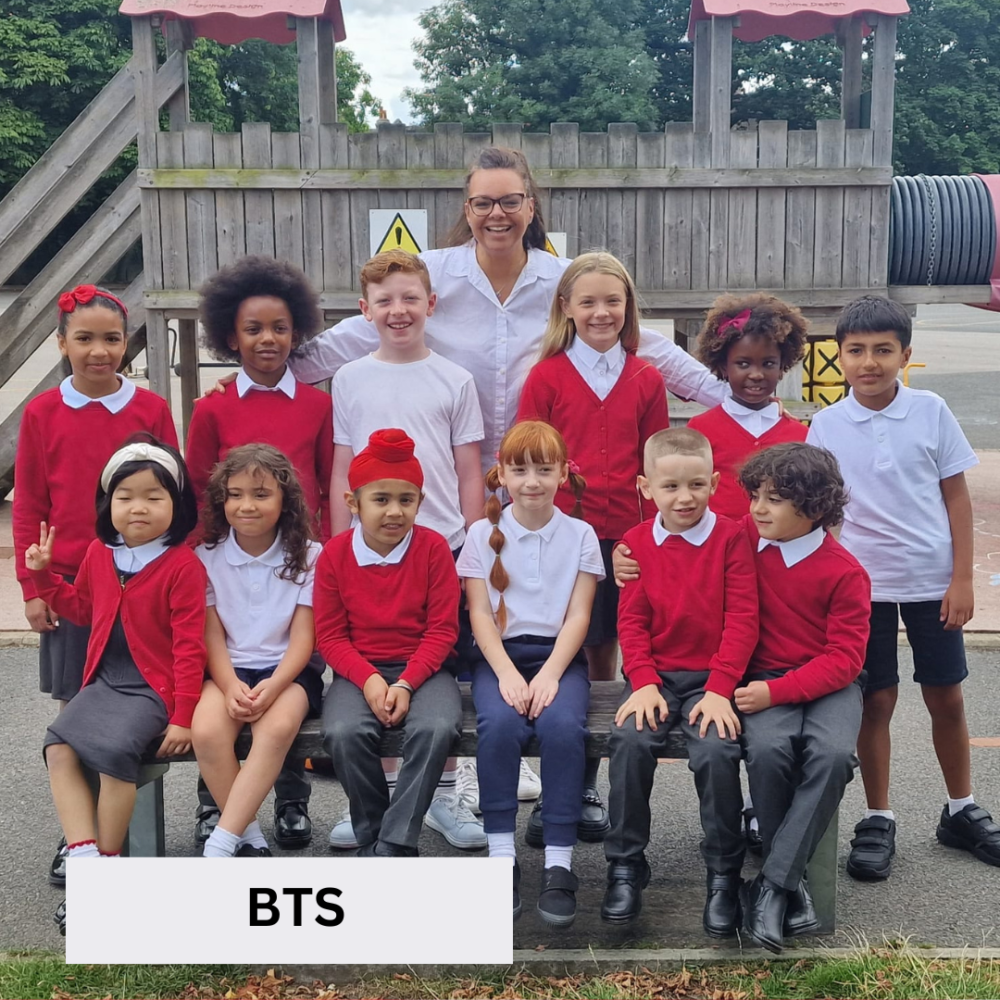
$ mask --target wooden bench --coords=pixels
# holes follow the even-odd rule
[[[194,762],[194,755],[190,753],[160,761],[149,758],[143,769],[127,843],[130,856],[165,856],[163,789],[163,777],[171,763]],[[838,820],[835,816],[816,851],[809,868],[809,881],[823,933],[835,930]],[[588,723],[587,756],[592,757],[607,756],[612,722],[623,689],[620,681],[592,683]],[[454,749],[455,755],[474,757],[477,749],[476,714],[468,684],[461,684],[463,712],[462,734]],[[304,723],[293,746],[301,757],[327,758],[318,720],[310,720]],[[388,729],[382,738],[381,753],[385,758],[401,755],[402,732]],[[667,753],[670,758],[684,759],[688,756],[684,738],[677,730],[668,735]],[[237,755],[241,760],[246,758],[251,744],[250,730],[247,726],[236,742]],[[524,750],[524,757],[538,757],[538,740],[532,739]]]

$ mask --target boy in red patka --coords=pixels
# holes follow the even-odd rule
[[[452,673],[440,667],[452,654],[458,635],[459,582],[449,544],[437,531],[414,524],[422,497],[423,472],[414,455],[414,442],[399,428],[376,431],[350,464],[345,500],[359,523],[328,542],[317,563],[313,602],[318,648],[336,675],[324,701],[322,723],[324,742],[347,793],[360,856],[416,856],[420,828],[452,746],[460,734],[462,713],[458,685]],[[403,729],[403,760],[391,801],[378,750],[382,732],[389,727]]]
[[[829,452],[800,442],[769,447],[750,458],[740,473],[741,484],[750,496],[750,514],[744,522],[756,555],[760,603],[760,636],[747,673],[748,682],[734,692],[737,706],[743,714],[748,773],[763,840],[764,868],[745,893],[744,924],[748,935],[769,950],[780,952],[784,937],[816,930],[818,922],[805,880],[806,867],[838,806],[856,765],[855,748],[861,721],[862,695],[857,680],[862,670],[869,630],[870,584],[867,573],[827,530],[840,522],[847,497],[837,463]]]
[[[621,924],[639,915],[642,889],[651,877],[644,853],[650,834],[650,797],[658,758],[663,756],[668,732],[678,724],[685,735],[699,799],[703,830],[702,853],[708,870],[704,928],[711,936],[724,937],[736,934],[743,858],[740,725],[731,701],[757,641],[757,582],[749,542],[740,524],[713,513],[707,505],[718,480],[708,440],[697,431],[681,428],[657,432],[646,442],[640,488],[657,506],[658,516],[628,531],[623,540],[638,563],[640,576],[624,587],[619,610],[619,632],[626,684],[611,732],[609,773],[611,830],[605,841],[609,881],[601,913],[604,920]]]

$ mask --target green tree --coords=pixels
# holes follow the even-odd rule
[[[654,60],[646,48],[645,33],[639,25],[645,0],[576,0],[571,4],[555,0],[445,0],[421,14],[419,21],[427,36],[415,42],[416,62],[426,88],[408,90],[406,96],[417,115],[427,124],[439,121],[463,121],[474,127],[483,127],[494,121],[522,122],[528,129],[547,129],[551,121],[576,121],[585,130],[604,128],[609,121],[634,121],[647,128],[655,122],[656,110],[651,93],[659,77]]]

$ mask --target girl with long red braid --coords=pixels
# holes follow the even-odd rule
[[[589,682],[582,644],[587,631],[597,582],[606,575],[595,530],[579,518],[585,480],[571,469],[564,440],[554,428],[542,421],[523,421],[507,432],[501,442],[497,464],[486,473],[486,485],[494,494],[487,503],[485,518],[471,525],[456,567],[464,579],[475,646],[472,689],[477,712],[480,801],[490,856],[510,857],[514,869],[513,917],[520,915],[519,872],[514,844],[519,766],[522,749],[534,734],[540,742],[542,782],[546,789],[542,811],[545,864],[537,910],[544,921],[555,927],[569,926],[575,918],[577,879],[571,868],[583,791]],[[568,480],[578,501],[571,517],[555,506],[557,489]],[[496,491],[504,486],[512,502],[502,510]]]

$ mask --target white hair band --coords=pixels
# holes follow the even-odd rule
[[[181,472],[176,459],[166,450],[157,446],[142,442],[137,442],[125,446],[115,452],[103,470],[100,482],[101,488],[107,493],[111,481],[118,470],[124,464],[137,461],[151,461],[161,466],[170,474],[178,488],[181,489]]]

